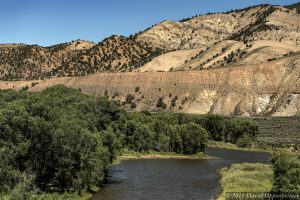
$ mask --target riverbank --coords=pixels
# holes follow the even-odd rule
[[[232,164],[237,163],[253,163],[262,162],[267,163],[270,157],[265,153],[256,152],[236,151],[221,149],[215,149],[207,148],[207,154],[211,156],[218,157],[218,159],[209,159],[205,160],[199,159],[150,159],[118,160],[121,162],[110,167],[107,183],[105,186],[99,193],[95,194],[91,200],[106,199],[115,199],[130,200],[134,197],[139,197],[139,199],[169,199],[174,198],[179,200],[192,199],[210,199],[218,196],[221,188],[220,181],[219,170]]]
[[[116,164],[121,160],[125,160],[144,159],[216,159],[216,157],[209,156],[202,152],[198,153],[199,154],[189,155],[179,154],[171,152],[163,152],[151,151],[140,153],[142,152],[137,152],[126,150],[124,150],[117,158],[114,164]]]
[[[1,198],[0,199],[34,199],[53,200],[59,199],[68,200],[85,200],[90,199],[97,190],[93,190],[90,192],[85,191],[80,195],[76,193],[62,193],[64,194],[57,193],[53,193],[35,194],[31,193],[25,196],[24,196],[17,191],[13,191],[12,193],[7,195],[1,194],[0,195]]]
[[[222,142],[220,141],[211,141],[213,140],[209,141],[207,146],[211,148],[227,149],[230,150],[244,151],[257,152],[270,152],[272,151],[268,149],[264,149],[257,147],[253,147],[249,148],[239,147],[235,144]]]
[[[254,164],[246,163],[241,164],[234,164],[228,168],[224,168],[219,171],[221,175],[221,179],[220,184],[221,182],[222,191],[217,200],[222,200],[226,199],[226,194],[231,193],[235,193],[250,192],[255,193],[266,192],[270,192],[273,186],[273,169],[271,165],[261,164],[258,163]]]

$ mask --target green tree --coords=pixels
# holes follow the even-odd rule
[[[222,141],[224,134],[224,117],[215,115],[210,115],[206,117],[203,125],[204,127],[209,133],[210,138],[217,141]]]
[[[254,141],[254,137],[249,134],[245,133],[246,134],[242,134],[244,135],[240,137],[239,138],[236,143],[239,147],[251,147],[251,145],[252,145]]]
[[[134,132],[133,138],[134,140],[134,150],[139,151],[144,151],[153,150],[154,148],[154,137],[155,135],[148,126],[143,124],[139,124]]]
[[[170,138],[170,149],[172,152],[179,153],[183,153],[183,142],[181,137],[182,127],[179,125],[169,125],[168,128],[168,134]]]
[[[274,170],[274,184],[272,191],[273,193],[292,192],[300,192],[300,162],[298,156],[284,149],[278,149],[272,153],[271,160]]]
[[[193,123],[188,123],[190,124],[182,125],[181,131],[181,135],[183,143],[183,153],[186,154],[195,154],[202,151],[205,151],[205,147],[207,142],[208,136],[208,134],[206,130],[198,125]]]

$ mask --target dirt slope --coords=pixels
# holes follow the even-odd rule
[[[210,14],[191,18],[181,22],[165,21],[153,27],[138,35],[137,40],[142,43],[146,43],[155,48],[160,48],[170,50],[187,49],[209,47],[213,46],[216,43],[225,40],[249,41],[258,40],[270,40],[283,42],[295,45],[300,45],[300,16],[297,12],[282,7],[266,5],[262,5],[231,12],[220,14]]]
[[[265,63],[271,60],[279,59],[290,54],[291,53],[300,51],[300,46],[298,46],[286,43],[269,40],[259,40],[245,43],[231,40],[224,40],[207,49],[178,50],[157,57],[137,70],[142,72],[147,71],[167,71],[196,70],[216,68],[226,66],[232,66],[233,62],[236,65],[249,64],[247,65]]]
[[[129,93],[134,96],[133,102],[137,105],[136,110],[149,110],[153,111],[162,110],[167,110],[179,112],[203,114],[208,113],[227,115],[260,116],[291,116],[300,114],[300,55],[294,55],[282,59],[262,64],[241,66],[210,70],[196,71],[167,72],[123,73],[100,73],[79,77],[71,77],[53,78],[48,80],[38,81],[0,82],[1,89],[14,88],[19,89],[27,85],[30,87],[29,91],[39,91],[54,85],[61,84],[78,89],[85,93],[93,95],[105,95],[112,99],[120,100],[126,108],[130,109],[131,105],[126,104],[126,97]],[[156,107],[157,101],[161,96],[166,105],[165,109]],[[32,87],[30,86],[36,82],[40,82]]]

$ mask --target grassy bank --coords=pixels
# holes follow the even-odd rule
[[[85,192],[80,195],[75,193],[66,193],[62,194],[58,193],[52,193],[50,194],[48,193],[36,195],[34,194],[28,194],[25,196],[24,196],[20,194],[16,191],[15,193],[5,195],[1,195],[1,199],[5,200],[14,199],[21,199],[40,200],[57,200],[61,199],[66,200],[86,200],[91,198],[93,193]]]
[[[209,141],[208,143],[208,147],[215,148],[227,149],[232,150],[246,151],[261,152],[270,152],[270,150],[263,149],[258,147],[253,147],[249,148],[239,147],[235,144],[222,142],[220,141]]]
[[[114,164],[118,164],[120,160],[124,160],[141,159],[213,159],[214,157],[209,156],[202,152],[192,155],[176,154],[178,153],[170,152],[161,152],[153,151],[141,152],[137,152],[129,150],[123,150],[120,155],[121,156],[118,156],[116,161],[114,161]]]
[[[220,170],[221,178],[221,182],[222,192],[218,199],[221,200],[225,199],[226,193],[231,192],[270,192],[272,188],[273,184],[273,170],[271,165],[259,164],[251,164],[246,163],[242,164],[235,164],[228,168],[224,168]]]

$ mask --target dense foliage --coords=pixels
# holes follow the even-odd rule
[[[114,155],[110,148],[114,143],[110,143],[110,146],[106,145],[111,136],[107,126],[118,119],[119,108],[117,102],[110,102],[102,98],[88,98],[76,91],[67,89],[62,87],[48,89],[41,93],[32,94],[27,92],[3,91],[0,94],[0,123],[1,177],[0,190],[3,192],[9,192],[9,190],[16,188],[25,181],[42,191],[57,190],[62,191],[87,189],[93,185],[97,184],[103,180],[105,170]]]
[[[283,149],[279,149],[273,152],[271,160],[273,165],[274,171],[274,183],[272,192],[274,193],[291,192],[300,192],[300,163],[299,159],[297,155],[292,153],[287,150]]]
[[[209,116],[194,116],[194,121],[198,124],[202,125],[209,133],[211,140],[227,142],[231,143],[236,144],[241,147],[247,147],[252,145],[256,136],[258,133],[258,124],[251,120],[238,118],[228,118],[220,116],[211,115]]]
[[[39,93],[32,93],[25,91],[16,91],[10,90],[0,91],[0,189],[0,194],[19,194],[25,196],[33,192],[36,194],[54,192],[78,192],[89,189],[95,185],[99,185],[103,180],[108,166],[119,153],[124,149],[142,152],[153,150],[163,152],[174,152],[182,154],[195,154],[205,151],[206,141],[210,139],[243,144],[249,142],[256,134],[257,126],[250,121],[213,116],[203,116],[163,113],[152,114],[148,112],[130,113],[121,110],[118,102],[110,101],[103,97],[87,96],[74,89],[69,89],[62,86],[56,86]]]

